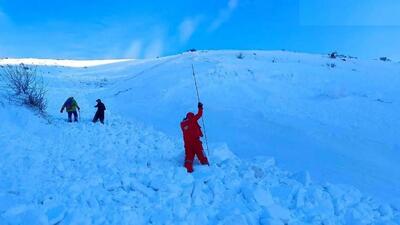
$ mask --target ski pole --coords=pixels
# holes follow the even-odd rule
[[[202,119],[202,124],[204,132],[204,137],[206,145],[207,155],[209,155],[209,151],[208,142],[206,131],[204,115],[203,115],[201,119]],[[193,77],[195,85],[197,97],[198,102],[200,102],[200,97],[198,87],[196,76],[195,74],[194,65],[192,64]]]

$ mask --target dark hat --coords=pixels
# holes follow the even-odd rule
[[[101,102],[101,100],[99,99],[97,99],[96,102]]]

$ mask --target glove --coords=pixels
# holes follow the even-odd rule
[[[198,108],[203,108],[203,105],[200,101],[198,104]]]
[[[60,110],[60,113],[63,113],[63,110]]]

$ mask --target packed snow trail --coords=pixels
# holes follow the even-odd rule
[[[194,224],[364,224],[393,224],[400,219],[399,211],[387,205],[381,205],[363,196],[356,189],[341,186],[312,184],[308,173],[292,174],[279,170],[272,159],[259,159],[253,162],[243,161],[237,158],[224,146],[212,150],[213,165],[209,167],[196,165],[194,174],[188,174],[182,165],[183,155],[182,146],[161,133],[114,115],[104,125],[91,123],[86,117],[78,123],[66,123],[64,119],[53,119],[51,124],[42,124],[41,128],[49,132],[45,139],[36,133],[21,132],[19,137],[9,143],[1,152],[0,201],[0,224]]]

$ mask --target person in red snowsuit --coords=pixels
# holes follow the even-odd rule
[[[202,165],[209,165],[208,160],[204,153],[202,143],[199,138],[203,136],[200,125],[199,126],[198,121],[201,117],[203,113],[203,105],[199,101],[198,106],[198,112],[195,116],[192,112],[187,113],[186,118],[180,123],[183,134],[184,143],[185,151],[185,161],[184,165],[189,173],[193,172],[193,162],[195,155],[196,155]]]

